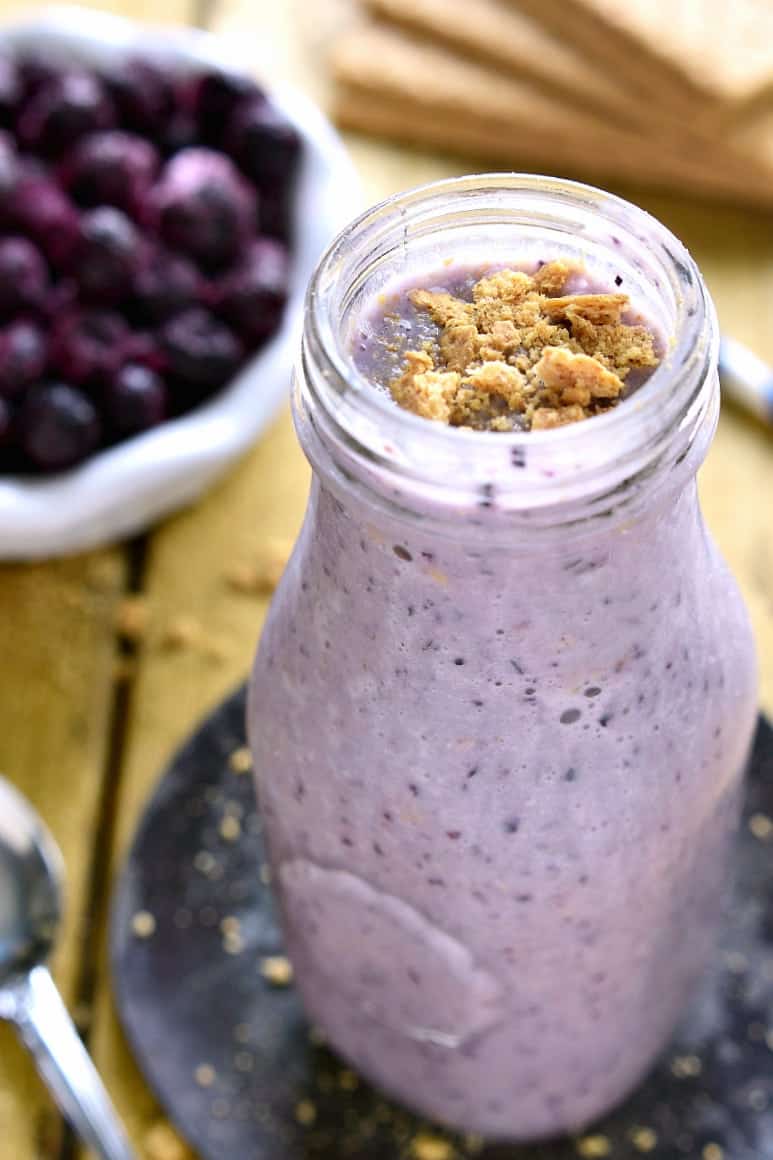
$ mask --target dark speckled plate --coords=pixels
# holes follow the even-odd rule
[[[668,1052],[646,1082],[626,1105],[583,1137],[525,1149],[461,1139],[421,1123],[383,1099],[321,1047],[313,1045],[294,989],[269,984],[257,966],[261,957],[281,954],[281,943],[266,882],[260,826],[250,776],[236,772],[228,758],[243,745],[244,692],[240,690],[213,715],[178,754],[151,801],[138,832],[115,899],[112,928],[113,979],[121,1017],[141,1067],[172,1118],[205,1160],[460,1160],[475,1156],[490,1160],[574,1160],[578,1156],[636,1160],[645,1155],[658,1160],[773,1160],[773,821],[773,730],[762,721],[758,729],[737,872],[721,953]]]

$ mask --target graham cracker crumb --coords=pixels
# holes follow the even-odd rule
[[[226,582],[233,590],[242,594],[263,596],[270,595],[278,585],[294,545],[290,539],[268,539],[255,559],[250,561],[236,561],[230,564],[224,573]]]
[[[682,1056],[675,1056],[671,1063],[671,1070],[673,1075],[677,1078],[693,1078],[701,1074],[702,1070],[702,1064],[700,1059],[695,1055],[686,1055]]]
[[[262,958],[260,965],[260,971],[265,979],[275,986],[287,986],[293,981],[293,971],[291,963],[286,956],[278,955]]]
[[[630,1135],[631,1141],[635,1149],[644,1154],[650,1153],[657,1147],[658,1139],[657,1133],[652,1129],[648,1127],[641,1127],[637,1126],[632,1129]]]
[[[703,1149],[702,1154],[702,1160],[724,1160],[725,1153],[721,1146],[710,1141]]]
[[[313,1125],[317,1117],[317,1110],[315,1105],[308,1099],[303,1099],[297,1104],[295,1110],[295,1119],[303,1126],[309,1126]]]
[[[231,814],[227,814],[222,819],[220,823],[219,830],[220,835],[223,840],[229,842],[235,842],[241,837],[241,824],[239,818]]]
[[[161,639],[161,645],[170,650],[185,649],[198,643],[202,634],[202,625],[194,618],[189,616],[181,615],[170,620],[163,632]]]
[[[749,819],[749,829],[753,836],[760,841],[767,841],[773,837],[773,819],[762,813],[756,813]]]
[[[153,914],[145,910],[141,910],[134,914],[131,921],[131,927],[133,935],[137,938],[144,939],[148,939],[155,933],[157,924]]]
[[[214,1068],[209,1064],[204,1063],[197,1066],[194,1071],[194,1078],[197,1085],[203,1088],[208,1088],[212,1086],[216,1079],[216,1073]]]
[[[415,1136],[411,1142],[410,1153],[412,1160],[453,1160],[456,1154],[454,1147],[450,1142],[439,1137],[423,1132]]]
[[[231,771],[237,774],[245,774],[252,771],[252,759],[250,749],[246,746],[241,746],[235,750],[230,754],[228,763]]]
[[[157,1121],[146,1133],[143,1144],[146,1160],[195,1160],[194,1155],[187,1145],[168,1123],[164,1121]]]
[[[134,643],[140,641],[144,636],[147,628],[149,613],[149,607],[146,598],[139,596],[130,596],[124,598],[118,605],[116,615],[116,627],[119,634],[124,640]]]
[[[611,1156],[612,1148],[610,1140],[604,1135],[599,1134],[597,1135],[586,1136],[576,1140],[575,1147],[578,1155],[586,1160],[598,1160]]]
[[[403,370],[389,385],[396,404],[422,417],[453,426],[483,430],[548,429],[574,423],[612,408],[625,396],[625,381],[631,370],[657,366],[654,335],[644,326],[622,320],[630,301],[625,293],[560,294],[575,266],[560,260],[545,264],[532,275],[520,270],[502,269],[483,276],[473,285],[471,302],[444,291],[413,289],[408,298],[417,309],[427,311],[440,330],[437,343],[425,342],[424,349],[405,351]]]

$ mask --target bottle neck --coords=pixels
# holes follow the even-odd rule
[[[300,439],[315,470],[343,502],[356,502],[403,522],[433,525],[442,536],[509,546],[546,537],[587,535],[594,525],[627,522],[679,492],[695,474],[711,441],[718,415],[717,330],[713,307],[697,268],[680,243],[651,217],[618,199],[583,186],[541,178],[503,175],[441,183],[391,200],[365,214],[337,239],[320,265],[309,291],[306,328],[295,381],[294,410]],[[666,341],[663,361],[640,391],[608,414],[555,430],[507,434],[451,429],[404,412],[360,376],[350,355],[350,335],[365,307],[385,284],[437,266],[436,252],[448,254],[463,264],[485,253],[522,259],[537,255],[577,259],[598,273],[621,277],[635,307],[653,322]]]

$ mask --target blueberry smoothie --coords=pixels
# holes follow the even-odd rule
[[[717,419],[710,308],[699,275],[681,249],[671,318],[652,319],[621,291],[612,272],[550,254],[533,262],[526,230],[519,262],[517,227],[508,234],[511,263],[419,265],[344,306],[313,299],[295,401],[298,432],[315,470],[306,522],[264,628],[252,681],[248,719],[262,809],[290,958],[307,1011],[335,1048],[368,1078],[418,1111],[456,1127],[502,1139],[534,1139],[580,1128],[627,1095],[665,1044],[712,949],[757,703],[753,647],[743,602],[702,521],[694,480]],[[339,348],[329,362],[313,328],[323,307],[340,320]],[[555,182],[554,201],[588,200],[582,188]],[[509,177],[481,179],[482,199],[508,190]],[[374,245],[361,221],[346,245]],[[327,394],[333,367],[344,377],[336,402]],[[497,285],[507,308],[490,313]],[[663,299],[672,270],[663,258]],[[604,215],[624,214],[612,198]],[[560,285],[548,282],[563,263]]]

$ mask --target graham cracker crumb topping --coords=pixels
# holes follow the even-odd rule
[[[625,396],[626,379],[633,369],[654,368],[658,363],[653,332],[639,322],[623,320],[630,303],[626,293],[562,293],[577,267],[561,260],[545,264],[532,274],[512,269],[500,269],[480,278],[473,287],[471,302],[444,292],[415,289],[408,294],[415,309],[427,312],[440,331],[437,343],[424,343],[424,349],[406,351],[402,372],[389,384],[392,396],[399,406],[429,420],[478,430],[546,429],[576,422],[611,409]]]

